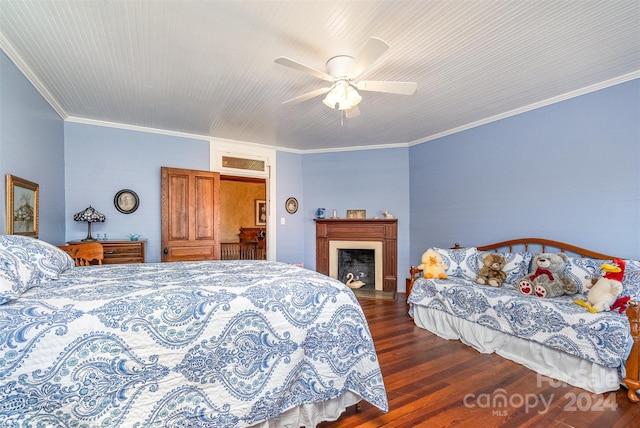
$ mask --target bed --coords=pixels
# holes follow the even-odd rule
[[[623,282],[624,294],[632,297],[626,316],[615,311],[610,311],[593,314],[574,303],[574,299],[586,296],[586,282],[600,275],[600,264],[614,257],[556,241],[537,238],[524,238],[477,247],[462,248],[458,245],[450,249],[435,249],[442,254],[447,268],[448,279],[425,279],[419,269],[412,267],[410,287],[408,294],[409,311],[416,325],[446,339],[457,339],[483,353],[495,353],[525,366],[543,375],[598,393],[618,390],[621,384],[627,385],[629,399],[637,403],[639,350],[638,308],[635,302],[640,301],[640,262],[628,259]],[[514,283],[529,272],[532,255],[542,252],[564,252],[570,257],[565,272],[580,285],[579,295],[567,295],[551,298],[539,298],[521,294]],[[508,278],[500,289],[475,283],[483,254],[489,251],[503,255],[509,261],[504,269]]]
[[[213,426],[236,427],[314,426],[322,421],[335,420],[346,408],[364,400],[387,412],[387,398],[373,342],[362,310],[349,287],[324,275],[287,264],[268,261],[227,261],[158,263],[77,267],[67,254],[53,246],[32,238],[0,235],[0,420],[0,426],[77,426],[96,427]]]

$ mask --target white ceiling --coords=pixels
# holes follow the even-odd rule
[[[0,46],[64,119],[92,123],[105,122],[262,144],[297,150],[315,150],[377,145],[408,144],[419,142],[565,98],[640,77],[640,1],[154,1],[18,1],[0,0]],[[274,63],[274,59],[283,55],[324,72],[327,59],[340,54],[353,55],[373,36],[383,39],[391,46],[361,77],[368,80],[416,81],[419,87],[413,96],[361,92],[360,117],[342,120],[340,112],[324,106],[321,96],[290,107],[281,102],[327,85],[322,80]]]

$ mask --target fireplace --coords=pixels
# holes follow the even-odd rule
[[[366,281],[361,275],[359,280],[365,282],[364,288],[373,286],[371,290],[391,291],[395,293],[397,289],[397,219],[316,219],[316,271],[335,278],[346,283],[346,276],[350,269],[354,276],[354,281],[358,268],[362,273],[365,268]],[[343,272],[339,272],[339,257],[342,249],[343,257],[350,260],[343,261]],[[370,263],[370,251],[373,251],[373,268],[369,267]]]
[[[337,279],[345,283],[360,281],[365,282],[363,286],[357,288],[376,290],[383,290],[382,259],[383,246],[381,241],[347,241],[331,240],[329,244],[329,276]],[[348,274],[352,274],[350,279]]]

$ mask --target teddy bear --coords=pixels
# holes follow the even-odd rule
[[[550,253],[542,253],[536,255],[532,262],[532,272],[526,276],[517,281],[519,291],[524,294],[547,298],[560,296],[564,294],[575,294],[578,290],[578,285],[567,275],[563,273],[568,262],[568,257],[563,253],[554,254]]]
[[[612,305],[618,301],[616,299],[623,293],[622,280],[625,269],[625,261],[620,259],[615,259],[610,263],[605,263],[600,266],[605,273],[602,277],[596,280],[592,280],[591,284],[586,286],[589,290],[587,297],[587,303],[583,300],[574,300],[575,303],[586,308],[593,313],[611,310]],[[619,304],[615,306],[619,309]]]
[[[422,263],[417,267],[422,270],[425,278],[447,279],[446,271],[447,267],[443,262],[440,254],[434,250],[430,248],[421,256]]]
[[[506,278],[506,273],[502,270],[506,264],[506,259],[501,255],[494,253],[487,253],[483,259],[483,265],[480,270],[476,282],[480,284],[486,284],[495,287],[500,287]]]

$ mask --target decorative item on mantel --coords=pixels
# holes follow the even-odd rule
[[[92,223],[97,222],[104,222],[106,219],[105,215],[99,212],[91,206],[79,212],[74,215],[74,221],[84,221],[88,223],[88,233],[86,238],[80,241],[96,241],[96,239],[92,237],[91,232],[91,227]]]
[[[139,234],[130,234],[128,235],[131,241],[138,241],[138,240],[141,235]]]
[[[392,219],[395,217],[387,210],[389,209],[386,209],[382,211],[382,213],[386,219]]]

